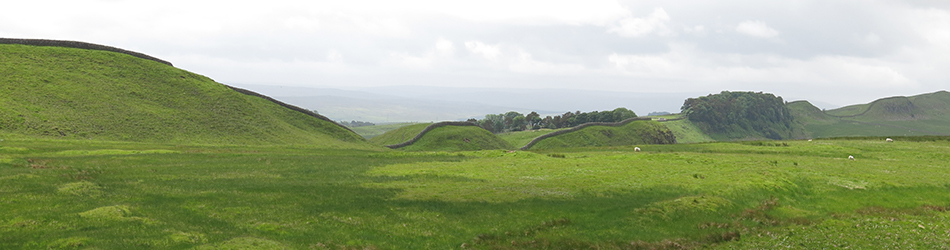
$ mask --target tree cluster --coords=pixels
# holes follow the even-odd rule
[[[339,124],[340,124],[347,127],[355,127],[370,126],[374,126],[375,124],[370,122],[356,121],[349,121],[351,122],[344,121],[340,121]]]
[[[547,128],[552,129],[572,127],[590,122],[618,122],[629,118],[638,117],[633,111],[621,107],[610,111],[596,111],[585,113],[579,111],[573,112],[567,112],[561,115],[541,117],[538,113],[532,112],[526,115],[513,111],[502,114],[488,114],[482,120],[470,119],[469,121],[474,122],[483,128],[494,133],[500,133],[533,129]]]
[[[681,109],[683,114],[691,121],[707,132],[738,135],[751,133],[759,134],[770,139],[782,139],[790,137],[793,119],[781,97],[777,97],[772,94],[767,94],[760,92],[734,92],[724,91],[719,94],[712,94],[703,97],[687,99]]]

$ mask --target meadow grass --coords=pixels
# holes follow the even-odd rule
[[[328,149],[317,146],[184,145],[118,142],[58,141],[6,139],[0,145],[0,185],[0,249],[121,249],[144,248],[181,249],[337,249],[341,248],[422,249],[474,248],[478,249],[671,248],[735,248],[756,249],[786,246],[797,248],[885,248],[926,248],[946,246],[950,182],[950,141],[940,139],[886,143],[880,138],[801,141],[644,145],[639,153],[626,146],[519,151],[411,152],[395,150]]]

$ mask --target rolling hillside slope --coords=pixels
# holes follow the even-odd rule
[[[272,144],[318,144],[330,146],[353,147],[352,142],[365,145],[364,140],[355,133],[330,121],[283,106],[276,102],[258,96],[243,94],[208,78],[155,61],[109,51],[56,47],[6,44],[0,46],[0,135],[12,137],[79,139],[181,143]]]

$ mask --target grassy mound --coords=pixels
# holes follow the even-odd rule
[[[497,134],[498,137],[504,140],[513,146],[517,147],[521,147],[527,145],[531,141],[536,138],[540,136],[561,130],[564,130],[568,128],[564,128],[560,129],[542,129],[525,131],[509,132],[505,133]]]
[[[444,126],[433,129],[426,133],[418,140],[411,144],[399,149],[410,151],[467,151],[478,150],[501,149],[509,149],[513,147],[510,144],[484,129],[477,126]]]
[[[620,126],[589,126],[576,131],[554,136],[540,140],[530,147],[530,149],[543,149],[573,147],[614,146],[618,146],[644,144],[669,144],[676,143],[676,139],[670,129],[656,121],[648,120],[636,120]]]
[[[154,142],[187,143],[266,144],[318,144],[332,146],[352,147],[351,142],[363,142],[362,137],[334,123],[283,107],[263,98],[239,93],[208,78],[157,62],[114,52],[55,47],[42,47],[22,45],[0,45],[0,135],[34,138],[83,139]]]
[[[396,144],[405,142],[410,140],[416,136],[432,123],[421,123],[400,127],[396,129],[388,131],[380,135],[370,138],[369,141],[374,144],[382,146]]]
[[[403,127],[414,124],[415,123],[396,123],[394,124],[386,124],[366,126],[354,127],[351,128],[354,132],[365,138],[370,139],[386,133],[387,132]]]

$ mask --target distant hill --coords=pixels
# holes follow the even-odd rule
[[[950,135],[950,92],[943,91],[908,97],[901,96],[884,98],[865,104],[852,105],[832,110],[823,111],[806,101],[794,102],[787,104],[797,123],[803,124],[809,136],[814,137],[865,136],[933,135]]]
[[[689,98],[684,102],[682,115],[709,136],[714,139],[721,140],[750,140],[771,139],[775,140],[805,138],[803,129],[794,122],[794,118],[791,114],[782,98],[769,93],[755,92],[738,92],[722,91],[721,93],[693,98]]]
[[[172,67],[169,63],[112,51],[44,46],[1,44],[0,50],[0,135],[25,137],[181,143],[274,144],[311,144],[338,147],[351,147],[357,144],[366,145],[360,136],[318,115],[305,113],[264,97],[241,93],[203,76]]]
[[[619,146],[645,144],[669,144],[676,143],[676,139],[670,129],[658,122],[650,120],[649,118],[632,118],[621,122],[612,124],[589,123],[572,129],[558,131],[538,138],[521,149],[544,149],[574,147],[613,146]]]

